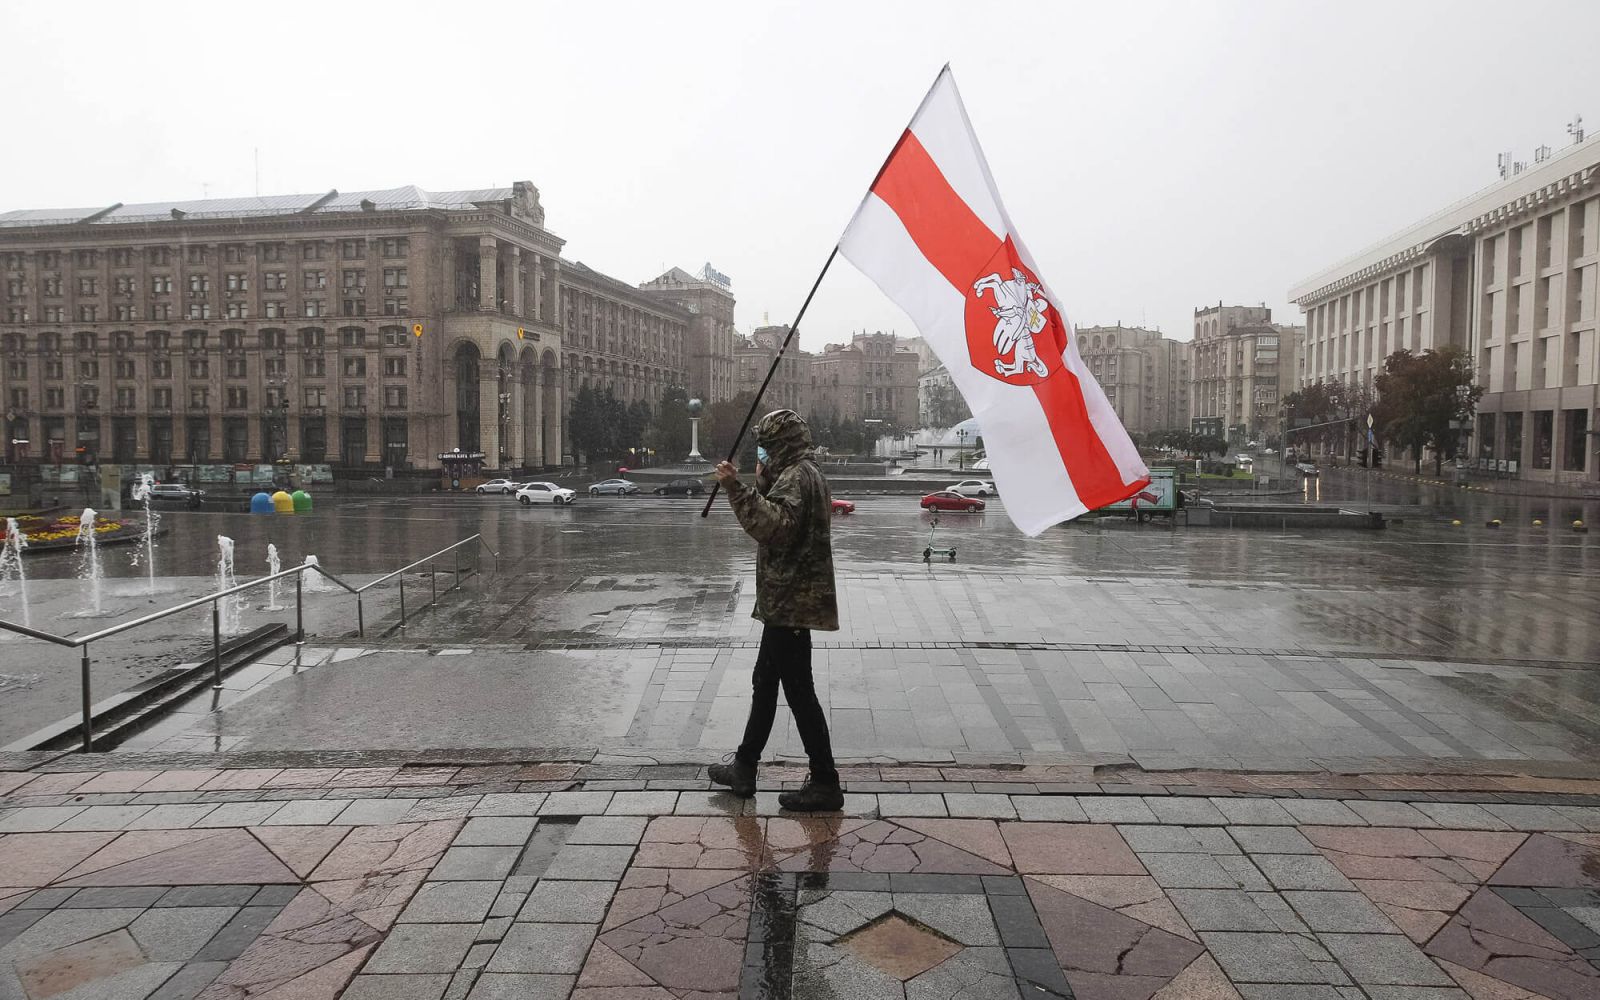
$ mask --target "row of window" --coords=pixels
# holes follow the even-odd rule
[[[219,246],[224,263],[250,263],[252,245],[260,262],[279,262],[287,259],[287,244],[280,242],[265,242],[256,244],[232,243]],[[147,264],[154,266],[169,266],[174,258],[174,247],[159,246],[143,248],[116,248],[105,253],[113,267],[131,267],[142,257]],[[409,253],[409,239],[404,236],[370,241],[382,258],[404,258]],[[338,240],[338,258],[346,260],[363,260],[368,257],[369,241],[364,239]],[[182,259],[189,264],[204,264],[213,259],[213,246],[196,244],[182,247]],[[60,251],[38,251],[33,255],[40,270],[58,270],[69,255]],[[326,257],[328,241],[306,241],[299,244],[301,260],[320,260]],[[0,254],[0,270],[19,272],[24,269],[29,253],[13,251]],[[101,250],[78,250],[70,253],[70,259],[77,268],[99,267]]]
[[[346,326],[337,331],[340,345],[349,348],[366,347],[368,330]],[[27,334],[9,333],[0,338],[0,344],[8,358],[26,353],[28,345]],[[377,332],[384,347],[406,346],[409,342],[405,328],[397,326],[385,326]],[[303,328],[297,332],[297,344],[303,348],[319,348],[325,345],[325,330],[321,328]],[[259,330],[260,346],[264,349],[284,349],[287,345],[287,330]],[[152,331],[145,334],[146,342],[152,352],[172,350],[172,334],[167,331]],[[192,330],[184,332],[184,342],[189,351],[204,350],[211,343],[209,330]],[[246,330],[223,330],[218,341],[226,349],[244,349],[246,342]],[[74,347],[81,352],[96,352],[99,348],[100,336],[93,332],[79,332],[73,339]],[[37,335],[40,352],[58,353],[62,347],[61,333],[47,332]],[[133,349],[135,335],[127,330],[111,334],[110,344],[117,352]]]
[[[382,268],[383,287],[387,289],[409,288],[407,267]],[[302,271],[302,288],[308,292],[328,288],[328,271],[319,269]],[[268,291],[286,291],[288,287],[288,271],[269,271],[262,274],[264,288]],[[248,272],[229,272],[224,275],[224,286],[229,292],[248,291],[250,284]],[[365,289],[367,271],[361,269],[347,269],[342,271],[342,287],[348,289]],[[169,274],[149,275],[150,292],[154,295],[170,294],[173,289],[173,276]],[[211,291],[211,276],[205,273],[189,274],[189,289],[191,293],[204,294]],[[40,282],[42,295],[47,298],[62,297],[63,278],[47,277]],[[118,276],[113,280],[116,294],[133,295],[137,288],[137,279],[133,276]],[[77,282],[78,295],[97,295],[100,287],[98,277],[80,277]],[[20,277],[7,278],[7,295],[13,299],[26,295],[26,280]]]
[[[363,355],[340,359],[344,377],[365,377],[367,370],[367,360]],[[407,358],[404,354],[382,358],[383,375],[393,377],[407,375]],[[27,359],[9,359],[6,363],[7,380],[22,380],[28,378],[29,366]],[[190,379],[209,378],[210,367],[209,358],[199,357],[188,359],[187,369]],[[114,363],[114,377],[118,379],[134,379],[138,377],[135,360],[119,357]],[[79,379],[98,379],[102,373],[98,359],[85,359],[78,362],[76,372]],[[248,361],[243,358],[230,358],[225,361],[225,373],[228,378],[248,378]],[[65,376],[65,365],[58,359],[47,359],[42,366],[44,380],[61,381]],[[154,358],[150,360],[149,377],[157,379],[170,378],[172,370],[170,358]],[[325,375],[325,359],[321,355],[303,358],[302,373],[308,376]],[[268,377],[282,377],[286,371],[285,358],[263,358],[263,373]]]
[[[251,319],[250,305],[246,302],[226,302],[219,313],[210,302],[190,302],[176,314],[171,303],[157,302],[148,304],[143,319],[152,322],[170,321],[176,317],[199,320],[222,319]],[[298,315],[304,319],[334,315],[322,299],[308,299],[302,301]],[[345,298],[340,301],[339,315],[351,317],[368,315],[368,304],[365,298]],[[262,319],[289,319],[292,311],[288,302],[267,300],[262,307]],[[385,298],[379,316],[409,316],[409,300],[405,298]],[[116,322],[133,322],[137,320],[135,307],[131,304],[118,303],[113,305],[107,314],[108,320]],[[78,305],[73,314],[76,322],[99,322],[103,313],[98,305]],[[64,306],[43,306],[41,323],[67,323],[67,312]],[[21,325],[31,322],[27,307],[12,306],[6,309],[6,320],[8,324]]]
[[[242,387],[226,387],[224,398],[224,409],[241,410],[249,409],[249,389]],[[406,386],[384,386],[382,399],[384,408],[405,408],[408,404],[408,391]],[[342,392],[344,409],[352,409],[367,406],[367,394],[364,386],[344,386]],[[170,387],[153,387],[150,391],[150,408],[154,410],[168,410],[172,409],[173,391]],[[304,388],[304,407],[319,408],[328,406],[328,389],[322,386]],[[65,410],[65,389],[58,387],[47,387],[44,391],[44,409],[49,410]],[[131,410],[137,407],[136,389],[130,387],[120,387],[115,390],[116,407],[123,410]],[[99,387],[79,387],[78,399],[81,408],[88,411],[99,407]],[[209,408],[211,395],[209,387],[190,387],[188,396],[190,408]],[[25,388],[14,388],[9,391],[9,405],[15,410],[27,411],[30,392]],[[286,396],[282,388],[268,388],[264,402],[268,409],[286,409]]]

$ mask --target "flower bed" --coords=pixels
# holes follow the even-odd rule
[[[18,530],[26,539],[25,552],[76,547],[81,521],[80,514],[52,517],[27,516],[16,519]],[[143,520],[96,516],[94,528],[96,538],[103,545],[142,537]],[[0,543],[7,537],[8,525],[0,521]]]

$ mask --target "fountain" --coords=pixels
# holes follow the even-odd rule
[[[326,593],[334,591],[334,587],[315,567],[320,565],[315,555],[306,555],[305,564],[314,567],[303,574],[303,590],[307,593]]]
[[[269,584],[269,592],[268,603],[261,610],[271,612],[286,610],[278,603],[279,591],[279,580],[272,580]],[[275,544],[269,543],[267,547],[267,562],[269,570],[269,574],[274,576],[282,571],[281,560]]]
[[[145,521],[142,546],[134,552],[133,564],[136,568],[142,562],[147,572],[148,587],[147,592],[151,594],[157,593],[154,559],[154,538],[159,522],[159,516],[154,509],[151,498],[154,477],[152,473],[140,473],[139,482],[132,488],[132,499],[143,503],[145,510]]]
[[[78,578],[89,586],[89,607],[79,614],[83,617],[100,617],[104,615],[103,598],[104,571],[100,557],[95,529],[98,514],[96,510],[86,507],[80,516],[76,541],[78,552]]]
[[[219,549],[218,574],[218,591],[225,590],[238,585],[235,569],[234,548],[234,540],[220,534],[217,538]],[[225,634],[236,634],[241,628],[242,601],[239,594],[233,594],[220,600],[220,629]]]
[[[6,535],[3,549],[0,549],[0,583],[8,583],[14,574],[19,589],[22,608],[22,624],[27,627],[31,627],[31,613],[28,600],[26,575],[22,557],[22,549],[27,546],[26,536],[21,532],[14,518],[6,518]],[[13,634],[3,633],[8,636]]]

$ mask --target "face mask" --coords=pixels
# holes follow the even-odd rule
[[[763,465],[769,464],[769,454],[765,448],[758,445],[756,452],[757,461]]]

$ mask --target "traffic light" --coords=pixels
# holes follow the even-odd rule
[[[1360,466],[1364,468],[1368,467],[1368,449],[1364,448],[1360,450],[1359,461]]]
[[[1374,448],[1373,453],[1373,467],[1381,467],[1383,464],[1383,453],[1381,448]]]

